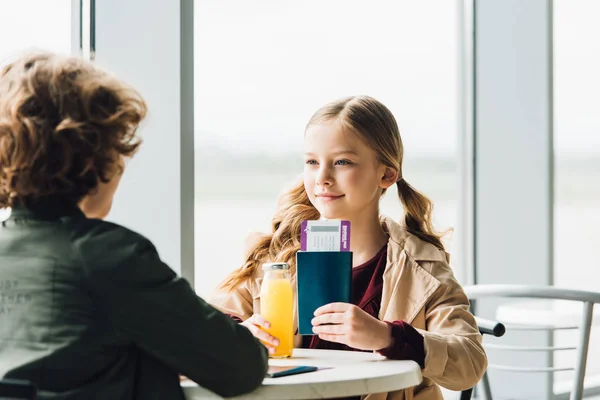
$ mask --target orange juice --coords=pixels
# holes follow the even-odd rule
[[[293,291],[291,282],[289,278],[289,272],[287,264],[281,263],[274,263],[263,266],[265,273],[261,288],[261,308],[260,313],[271,325],[267,331],[279,340],[279,345],[271,356],[280,358],[292,356],[294,331],[293,320]],[[277,269],[271,269],[275,264]]]

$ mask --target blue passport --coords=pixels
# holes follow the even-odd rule
[[[350,303],[352,287],[352,252],[343,252],[337,251],[329,252],[313,251],[308,252],[298,251],[296,257],[296,269],[298,312],[298,332],[302,335],[313,335],[311,320],[314,318],[314,311],[324,305],[334,302]]]

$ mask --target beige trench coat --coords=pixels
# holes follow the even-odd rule
[[[481,343],[482,339],[473,316],[469,311],[469,302],[462,288],[455,278],[448,262],[448,255],[434,246],[405,231],[401,225],[386,217],[382,217],[382,225],[389,236],[386,268],[384,272],[382,300],[379,318],[386,321],[402,320],[408,322],[424,336],[426,356],[422,383],[416,387],[396,392],[369,394],[364,400],[443,400],[439,385],[455,392],[475,386],[482,376],[487,366],[487,359]],[[256,276],[230,293],[217,290],[208,301],[222,312],[235,315],[245,320],[255,313],[260,313],[260,290],[262,274]]]

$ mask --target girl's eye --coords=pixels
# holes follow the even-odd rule
[[[310,159],[309,159],[305,161],[305,164],[310,165],[315,165],[317,164],[316,160]]]
[[[335,165],[349,165],[353,163],[351,161],[346,159],[341,159],[343,160],[337,160],[335,163]]]

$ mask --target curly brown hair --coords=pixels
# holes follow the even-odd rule
[[[136,135],[137,128],[146,115],[146,104],[138,92],[107,73],[100,70],[91,63],[75,57],[65,57],[47,53],[37,53],[21,57],[0,70],[0,208],[13,207],[16,203],[28,205],[50,198],[66,203],[77,204],[87,195],[92,193],[100,181],[107,182],[120,170],[120,158],[134,155],[142,140]]]

